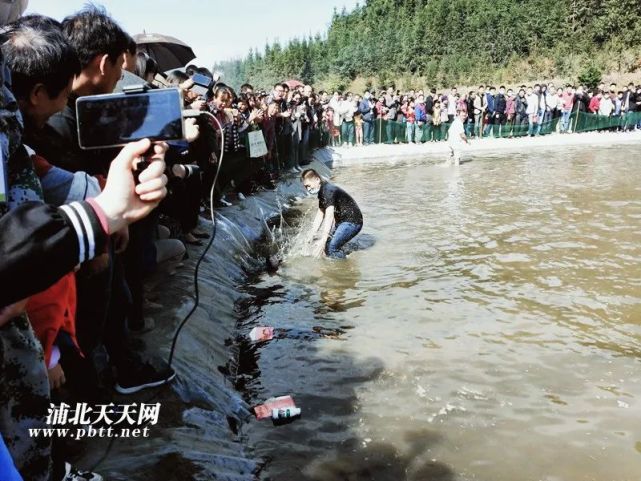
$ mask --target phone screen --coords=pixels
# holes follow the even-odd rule
[[[202,86],[207,88],[212,84],[213,80],[213,79],[205,75],[197,73],[194,73],[191,78],[193,80],[194,84]]]
[[[200,96],[204,98],[207,96],[209,89],[213,83],[213,79],[206,75],[195,73],[190,77],[194,84],[190,89],[191,90]]]
[[[183,138],[182,99],[179,89],[162,89],[141,93],[115,94],[80,97],[76,104],[79,142],[82,149],[94,149],[121,146],[131,142],[146,138],[153,140],[178,140]]]

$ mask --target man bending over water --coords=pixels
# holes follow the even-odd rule
[[[319,257],[324,253],[329,257],[338,258],[346,258],[345,253],[341,249],[346,243],[357,235],[362,228],[363,222],[362,213],[353,198],[342,189],[328,182],[322,180],[319,174],[314,169],[308,169],[302,172],[301,177],[304,186],[310,194],[318,194],[319,204],[319,209],[315,218],[311,233],[312,255]]]

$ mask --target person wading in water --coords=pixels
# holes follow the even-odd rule
[[[322,180],[319,174],[313,169],[308,169],[302,172],[301,177],[304,186],[309,193],[313,195],[318,194],[319,204],[319,209],[315,218],[311,232],[311,237],[309,241],[312,246],[312,255],[319,257],[323,254],[333,258],[346,258],[345,253],[340,249],[361,231],[363,224],[363,216],[354,199],[342,189],[326,181]]]

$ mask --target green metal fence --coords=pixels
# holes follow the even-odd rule
[[[580,133],[594,131],[612,131],[633,129],[641,123],[641,112],[634,112],[616,116],[605,116],[577,111],[572,113],[567,121],[567,127],[563,122],[563,117],[552,118],[546,121],[530,125],[528,116],[518,116],[514,119],[492,124],[485,124],[479,134],[479,126],[472,122],[466,124],[466,130],[468,137],[499,138],[509,138],[522,137],[530,135],[546,135],[563,131],[574,133]],[[408,126],[408,123],[378,119],[373,122],[374,134],[373,142],[379,144],[389,144],[415,142],[417,143],[446,141],[451,122],[443,122],[436,125],[430,123]],[[330,133],[324,128],[321,133],[321,145],[331,145]],[[336,141],[342,144],[344,139],[340,137]]]

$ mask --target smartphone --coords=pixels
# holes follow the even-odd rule
[[[182,114],[183,99],[179,89],[173,88],[134,93],[113,94],[79,97],[76,103],[77,123],[79,144],[82,149],[100,149],[123,146],[130,142],[148,138],[153,141],[162,141],[179,140],[184,138],[184,122]]]
[[[191,78],[194,83],[190,90],[194,91],[194,92],[205,98],[209,90],[212,86],[214,82],[212,78],[206,75],[198,73],[194,73]]]

